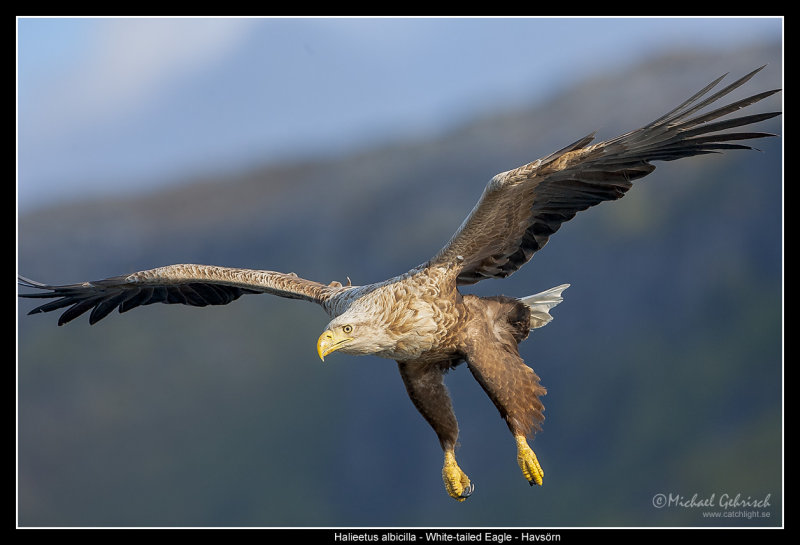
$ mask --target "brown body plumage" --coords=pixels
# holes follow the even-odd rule
[[[549,310],[560,302],[565,285],[525,298],[463,296],[457,288],[488,278],[504,278],[519,269],[574,214],[604,201],[621,198],[636,179],[646,176],[655,168],[649,161],[672,160],[729,149],[752,149],[736,141],[772,136],[756,132],[719,132],[773,118],[775,112],[718,120],[778,91],[763,92],[700,115],[699,111],[748,81],[758,69],[709,96],[721,77],[673,110],[644,127],[611,140],[591,145],[591,135],[539,160],[497,175],[489,182],[479,202],[446,245],[431,260],[395,278],[365,286],[317,283],[288,273],[198,265],[174,265],[96,281],[70,285],[48,285],[21,278],[21,285],[43,291],[20,296],[55,299],[32,309],[31,314],[66,308],[59,320],[59,326],[90,310],[89,323],[97,322],[116,308],[123,313],[135,307],[160,302],[200,306],[226,304],[245,294],[265,293],[315,302],[322,306],[332,319],[316,343],[321,358],[335,351],[353,354],[372,354],[396,360],[409,397],[437,434],[444,453],[443,479],[449,495],[462,502],[475,488],[454,460],[459,428],[442,378],[448,370],[464,362],[504,418],[517,443],[517,462],[530,484],[542,484],[543,471],[526,439],[541,426],[544,409],[540,398],[546,393],[537,376],[522,360],[517,347],[533,329],[551,321]]]

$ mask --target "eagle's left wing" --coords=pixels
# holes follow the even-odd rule
[[[647,175],[656,168],[649,161],[672,160],[729,149],[753,149],[746,145],[732,142],[774,135],[757,132],[719,132],[732,128],[745,126],[777,116],[780,111],[714,121],[724,116],[761,100],[779,91],[775,90],[760,93],[703,114],[691,116],[745,83],[763,67],[750,73],[713,94],[704,96],[725,77],[717,79],[673,110],[644,127],[608,141],[590,145],[594,135],[589,135],[548,156],[513,170],[496,175],[487,185],[478,203],[451,239],[427,264],[455,263],[459,266],[458,285],[472,284],[486,278],[504,278],[516,271],[547,243],[549,237],[578,212],[605,201],[619,199],[632,185],[632,181]]]
[[[55,299],[31,310],[29,314],[52,311],[68,307],[59,318],[58,324],[62,325],[91,310],[89,321],[92,325],[116,309],[123,313],[135,307],[156,303],[181,304],[193,306],[224,305],[236,300],[243,294],[263,293],[324,304],[327,299],[349,288],[337,283],[326,285],[299,277],[296,274],[203,265],[179,264],[88,282],[66,285],[49,285],[20,277],[19,284],[24,287],[42,290],[37,293],[21,293],[19,297]]]

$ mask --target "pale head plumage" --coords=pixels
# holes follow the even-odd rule
[[[317,348],[320,358],[324,360],[325,356],[335,351],[356,355],[378,354],[393,351],[397,341],[391,336],[383,323],[374,321],[375,313],[365,312],[359,307],[355,309],[350,309],[330,322],[318,339]]]

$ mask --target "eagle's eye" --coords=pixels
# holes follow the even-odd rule
[[[345,325],[342,327],[342,331],[346,334],[350,334],[353,330],[353,328],[352,326],[348,324],[349,325]]]

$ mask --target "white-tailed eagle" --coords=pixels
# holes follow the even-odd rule
[[[443,379],[445,372],[464,362],[500,412],[516,442],[518,464],[529,484],[542,484],[543,470],[527,441],[544,420],[541,398],[546,392],[535,372],[521,360],[517,346],[534,329],[551,321],[550,309],[559,303],[566,284],[526,298],[482,297],[460,293],[458,288],[488,278],[505,278],[524,266],[561,226],[578,212],[605,201],[619,199],[631,188],[632,182],[654,171],[653,161],[667,161],[732,149],[753,149],[740,142],[773,135],[736,129],[780,115],[776,112],[731,117],[727,115],[766,98],[779,90],[766,91],[705,112],[700,112],[749,80],[760,68],[712,94],[723,75],[677,107],[643,127],[613,139],[592,145],[593,135],[586,136],[556,152],[528,164],[492,177],[478,202],[447,244],[432,259],[394,278],[364,286],[324,284],[281,272],[186,264],[178,264],[80,284],[50,285],[20,278],[20,285],[42,291],[19,294],[23,297],[53,299],[33,309],[30,314],[66,309],[58,320],[60,326],[89,311],[91,325],[118,308],[121,313],[146,304],[163,303],[199,306],[228,304],[243,295],[265,293],[318,303],[332,319],[316,342],[320,359],[335,351],[351,354],[372,354],[397,361],[399,371],[411,401],[435,431],[444,453],[443,478],[448,495],[463,502],[475,488],[455,460],[458,426]]]

